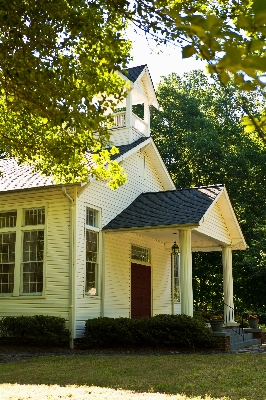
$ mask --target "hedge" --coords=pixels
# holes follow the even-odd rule
[[[32,344],[46,345],[47,344],[52,345],[69,342],[70,333],[66,326],[66,322],[64,318],[58,317],[39,315],[33,316],[4,317],[0,321],[0,336],[5,337],[19,338],[25,340],[29,339]]]
[[[86,320],[83,342],[83,347],[88,348],[126,347],[156,347],[160,346],[205,348],[214,346],[214,341],[211,330],[206,326],[206,322],[201,318],[195,318],[184,315],[166,315],[162,314],[149,318],[132,319],[126,318],[113,318],[103,317]]]

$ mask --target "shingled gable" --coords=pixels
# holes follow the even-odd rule
[[[196,188],[173,190],[161,192],[142,193],[124,210],[104,227],[103,230],[111,230],[135,228],[166,226],[193,225],[197,226],[215,199],[223,189],[223,185],[203,187]]]
[[[130,68],[127,69],[123,71],[123,73],[130,81],[134,83],[139,77],[140,75],[147,66],[147,64],[145,64],[143,65]]]

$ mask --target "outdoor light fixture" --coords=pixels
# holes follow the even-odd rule
[[[174,243],[172,247],[172,254],[173,256],[178,254],[179,252],[179,248],[177,244],[176,245],[176,241],[174,241]]]
[[[172,279],[172,314],[176,313],[175,312],[175,308],[174,305],[175,301],[180,302],[179,278],[179,252],[179,248],[175,240],[174,243],[172,247],[171,248],[172,250],[171,255],[171,259]]]

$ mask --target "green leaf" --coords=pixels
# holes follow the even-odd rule
[[[265,0],[254,0],[252,6],[253,12],[254,10],[255,15],[259,14],[261,12],[265,12],[266,7],[265,4]]]
[[[252,40],[250,43],[249,47],[250,51],[259,50],[260,50],[265,46],[265,42],[262,40]]]
[[[266,23],[266,9],[263,11],[262,11],[255,15],[255,16],[254,20],[255,24],[260,25],[262,25]]]
[[[254,70],[265,71],[266,71],[266,57],[254,56],[250,55],[243,60],[243,64],[242,65],[245,71],[248,68],[253,68]]]
[[[183,48],[182,49],[182,58],[188,58],[192,56],[192,55],[196,53],[196,49],[195,49],[194,45],[189,45]]]
[[[240,14],[237,18],[236,26],[239,28],[246,29],[248,29],[252,27],[253,25],[253,19],[249,16],[245,16],[247,15]]]

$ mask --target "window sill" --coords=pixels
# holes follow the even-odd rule
[[[101,300],[101,296],[97,295],[91,295],[86,293],[85,292],[84,297],[93,299],[97,300]]]
[[[27,295],[11,296],[13,295],[4,296],[0,295],[0,299],[16,300],[21,299],[28,299],[26,300],[33,299],[31,300],[38,299],[44,299],[47,297],[39,295],[34,296],[36,295]]]

